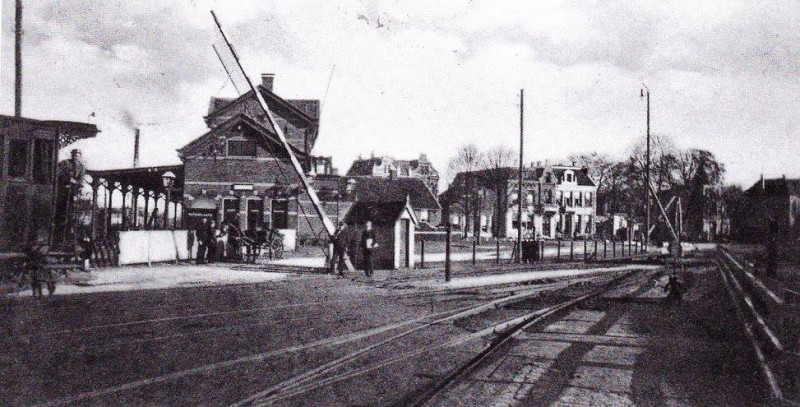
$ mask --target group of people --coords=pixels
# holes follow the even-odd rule
[[[332,273],[338,273],[339,276],[344,276],[344,271],[346,267],[345,259],[348,255],[349,242],[346,224],[341,223],[332,239],[333,249],[333,253],[330,264]],[[366,221],[365,229],[361,234],[359,241],[359,248],[362,254],[364,274],[368,277],[372,277],[374,273],[374,252],[379,246],[376,240],[374,231],[371,221]],[[354,254],[351,250],[348,256],[352,258]]]
[[[216,227],[216,220],[203,218],[200,223],[196,228],[194,232],[194,237],[197,243],[196,264],[200,264],[209,263],[215,261],[218,257],[217,253],[218,241],[222,239],[223,235],[223,231]],[[194,242],[190,242],[190,246],[193,246]]]

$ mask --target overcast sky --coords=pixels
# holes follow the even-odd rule
[[[645,135],[645,104],[638,96],[642,81],[651,88],[652,132],[671,136],[679,146],[709,149],[728,167],[727,181],[751,185],[759,175],[800,177],[800,140],[797,119],[800,106],[800,6],[797,1],[551,1],[274,1],[153,1],[25,0],[23,115],[36,118],[92,121],[103,131],[96,139],[78,143],[90,168],[118,168],[132,165],[134,124],[142,129],[142,165],[179,163],[175,150],[203,133],[209,97],[235,95],[212,49],[213,25],[209,10],[215,10],[241,56],[247,72],[255,80],[262,71],[276,73],[275,90],[282,98],[324,98],[331,71],[336,66],[322,113],[321,132],[315,155],[331,155],[342,173],[358,155],[385,154],[412,159],[425,152],[442,172],[458,144],[473,142],[486,149],[501,144],[517,149],[519,136],[518,89],[525,88],[525,161],[529,162],[595,150],[622,157],[630,144]],[[2,113],[13,114],[13,0],[3,0]]]

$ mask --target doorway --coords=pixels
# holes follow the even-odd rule
[[[410,238],[410,221],[407,219],[400,219],[400,238],[398,242],[399,248],[400,268],[406,268],[410,267],[410,254],[408,248],[410,244],[409,240]]]

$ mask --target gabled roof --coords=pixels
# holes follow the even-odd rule
[[[348,211],[344,218],[344,223],[349,224],[363,224],[369,221],[377,225],[387,225],[394,224],[400,217],[404,211],[408,210],[414,226],[418,223],[413,213],[408,206],[406,201],[384,202],[362,202],[360,201],[353,204]]]
[[[355,187],[356,199],[360,201],[383,202],[394,202],[401,201],[405,202],[407,198],[410,199],[411,206],[416,209],[440,210],[441,208],[436,198],[423,180],[415,178],[400,178],[364,177],[357,177]]]
[[[368,202],[393,202],[404,201],[408,198],[413,209],[441,210],[437,199],[422,179],[414,178],[353,177],[334,175],[319,175],[313,178],[313,185],[321,195],[326,195],[326,199],[332,199],[337,191],[343,200],[352,200]],[[349,179],[355,180],[355,189],[349,197],[346,193]]]
[[[355,160],[351,166],[347,173],[348,176],[371,176],[373,173],[373,167],[382,163],[382,158],[370,158],[368,159],[363,159]]]
[[[307,126],[316,125],[317,121],[314,114],[310,114],[302,110],[299,106],[304,106],[311,102],[319,102],[310,100],[294,100],[296,101],[285,100],[263,86],[259,85],[256,88],[264,98],[267,105],[274,113],[289,121],[300,120]],[[254,97],[252,90],[251,90],[234,99],[212,98],[208,115],[205,117],[207,121],[212,117],[217,116],[226,112],[243,101],[248,100]]]
[[[243,112],[233,116],[218,126],[215,127],[177,150],[180,156],[191,155],[203,147],[208,145],[220,134],[226,133],[237,126],[242,125],[262,136],[256,140],[263,146],[263,142],[271,142],[274,146],[270,147],[278,146],[283,152],[281,144],[277,137],[273,128],[259,122]],[[290,143],[295,154],[302,156],[306,154],[296,146]]]

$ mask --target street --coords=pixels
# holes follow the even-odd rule
[[[450,286],[423,279],[417,288],[391,289],[391,275],[380,281],[356,277],[344,279],[323,275],[291,275],[282,279],[256,283],[63,295],[39,300],[18,298],[3,304],[2,370],[16,369],[17,375],[3,375],[1,405],[117,405],[121,404],[228,405],[232,403],[292,405],[384,405],[409,403],[420,392],[479,352],[494,335],[481,330],[570,299],[589,289],[575,282],[599,287],[614,278],[628,278],[626,283],[560,317],[533,325],[500,352],[491,363],[438,399],[442,405],[464,404],[481,405],[493,399],[514,403],[530,399],[537,405],[574,400],[600,400],[613,406],[619,397],[637,404],[681,399],[692,405],[750,404],[762,394],[741,390],[762,388],[748,348],[724,302],[708,301],[721,290],[710,267],[693,270],[700,282],[689,290],[685,304],[664,308],[659,268],[629,266],[579,274],[542,274],[542,280],[508,291],[517,280],[498,280],[486,286],[479,277],[463,277]],[[619,369],[625,385],[581,384],[604,369]],[[620,344],[628,362],[592,362],[594,356],[616,351]],[[569,378],[575,372],[587,372],[588,379]],[[264,395],[272,387],[278,395]],[[537,375],[523,373],[535,367]]]

